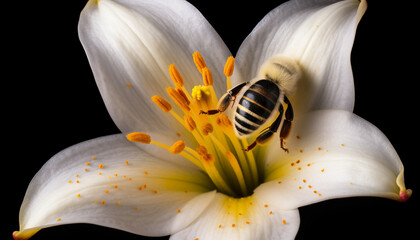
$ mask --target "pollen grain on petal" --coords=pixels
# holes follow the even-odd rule
[[[138,132],[134,132],[127,135],[126,134],[126,138],[130,141],[135,142],[139,142],[145,144],[150,144],[151,140],[151,139],[150,135],[143,133]]]

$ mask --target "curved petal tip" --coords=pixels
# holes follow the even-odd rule
[[[400,197],[399,200],[401,202],[405,202],[410,198],[412,194],[412,190],[410,189],[408,189],[404,191],[400,191],[399,196]]]
[[[36,229],[34,230],[30,230],[18,231],[14,231],[12,234],[14,240],[26,240],[30,238],[37,233],[40,229]]]

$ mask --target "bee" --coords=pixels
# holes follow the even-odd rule
[[[238,103],[235,107],[234,120],[234,128],[235,132],[238,137],[249,137],[259,130],[262,129],[254,142],[249,145],[244,151],[249,151],[256,147],[259,143],[261,145],[270,141],[281,125],[280,134],[280,146],[286,153],[288,150],[284,145],[284,141],[290,133],[294,116],[292,105],[287,96],[293,95],[297,88],[297,84],[302,75],[302,73],[299,65],[295,60],[285,56],[275,56],[267,61],[261,66],[258,76],[253,80],[239,84],[226,92],[219,101],[217,105],[217,109],[205,111],[201,111],[200,114],[206,114],[211,115],[223,112],[227,109],[231,102],[233,108],[236,98],[243,89],[244,91]],[[270,126],[263,128],[266,124],[268,119],[274,119]],[[283,104],[287,106],[285,111]]]

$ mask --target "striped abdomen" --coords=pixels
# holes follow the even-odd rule
[[[240,135],[247,135],[251,134],[262,125],[263,125],[270,116],[275,107],[278,100],[280,96],[280,92],[279,88],[276,84],[269,80],[261,80],[256,82],[252,85],[246,91],[241,98],[237,107],[234,120],[236,132]]]

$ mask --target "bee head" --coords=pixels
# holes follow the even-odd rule
[[[260,68],[259,75],[260,78],[268,79],[274,81],[280,88],[285,94],[289,96],[294,94],[296,92],[297,84],[302,75],[300,67],[298,63],[294,59],[284,56],[276,56],[266,61]]]

